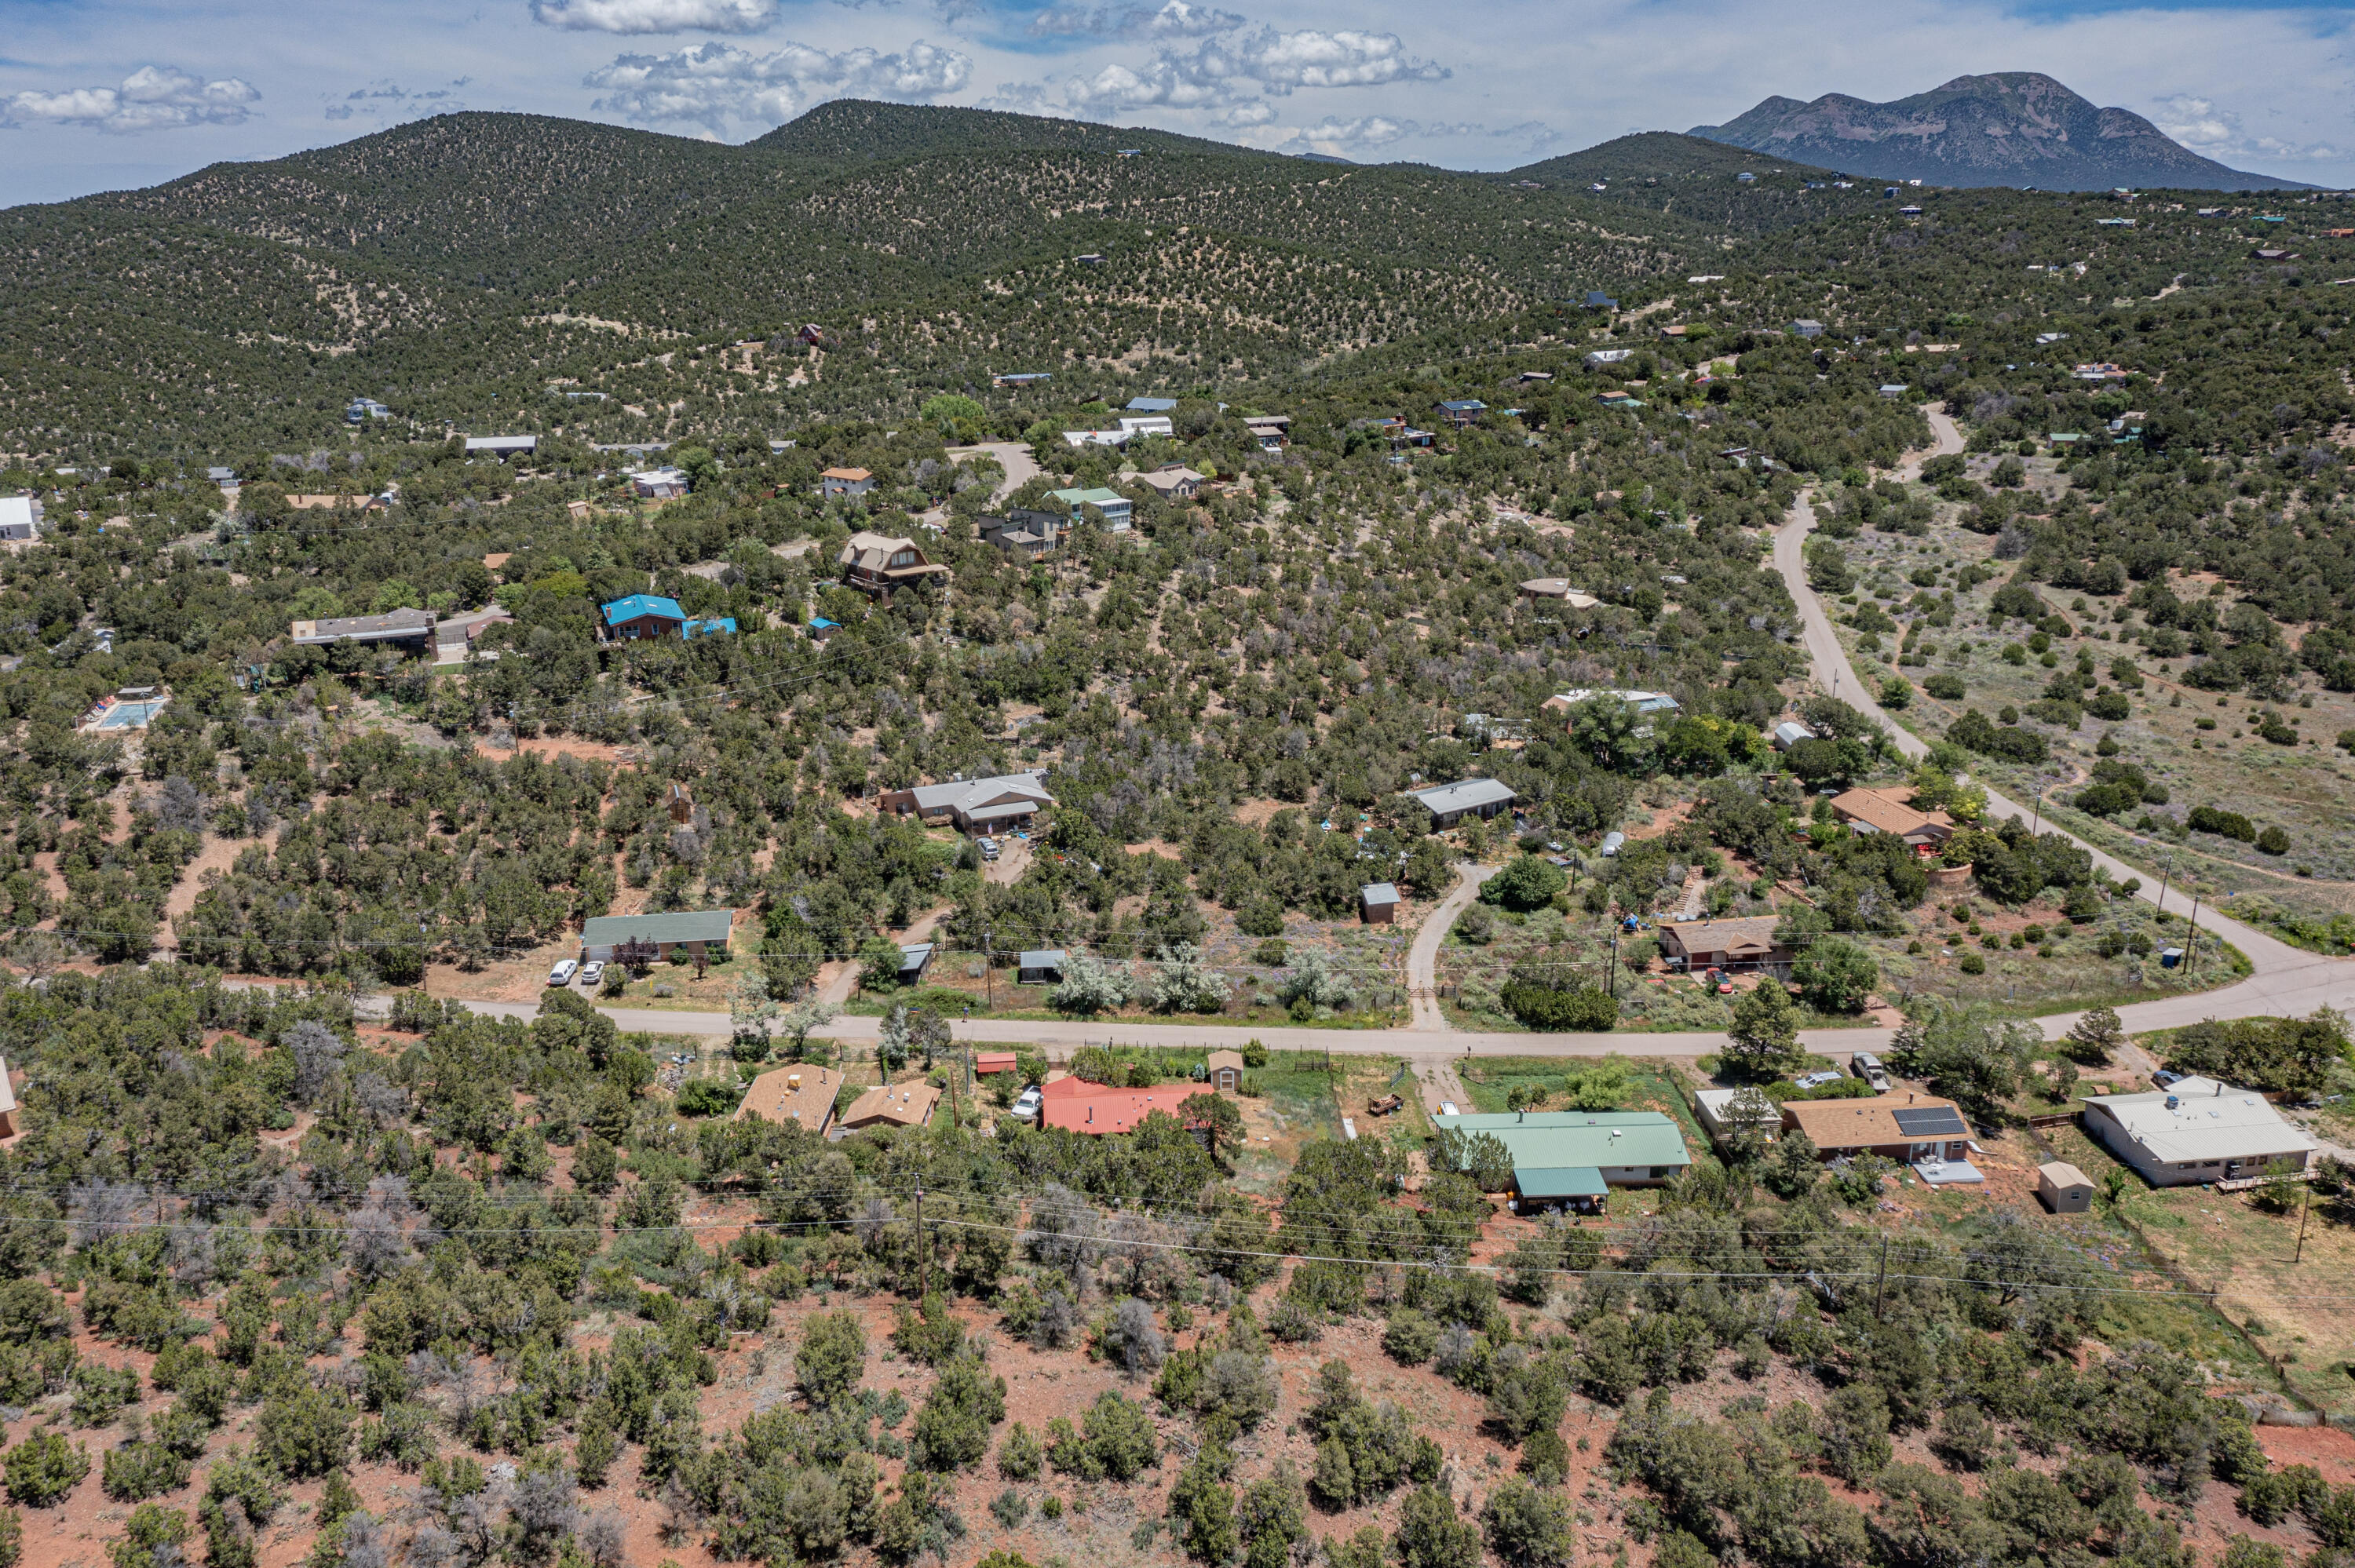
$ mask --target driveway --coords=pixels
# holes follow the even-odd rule
[[[993,504],[1002,503],[1023,484],[1042,472],[1026,444],[1018,442],[992,442],[950,449],[951,459],[969,455],[987,455],[998,462],[1004,471],[1004,477],[992,497]]]
[[[1434,993],[1436,957],[1444,939],[1458,916],[1476,895],[1482,884],[1502,868],[1462,863],[1455,867],[1457,883],[1418,927],[1407,959],[1412,1026],[1418,1030],[1446,1032],[1451,1028]]]

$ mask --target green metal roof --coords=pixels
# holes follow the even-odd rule
[[[1593,1167],[1524,1167],[1516,1165],[1513,1174],[1515,1188],[1523,1199],[1547,1200],[1605,1195],[1608,1190],[1599,1169]]]
[[[655,943],[727,942],[732,923],[732,909],[599,916],[585,921],[581,938],[586,945],[602,946],[634,941]]]
[[[1534,1111],[1516,1113],[1441,1115],[1433,1118],[1438,1128],[1492,1134],[1504,1144],[1517,1166],[1534,1170],[1585,1167],[1685,1166],[1690,1163],[1679,1128],[1670,1118],[1657,1111]]]

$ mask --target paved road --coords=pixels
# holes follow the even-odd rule
[[[1413,1028],[1444,1031],[1450,1027],[1434,994],[1436,957],[1444,937],[1465,907],[1476,897],[1482,884],[1501,868],[1462,863],[1456,866],[1457,884],[1418,927],[1407,959]]]
[[[2282,942],[2201,906],[2198,913],[2201,927],[2234,946],[2250,959],[2254,972],[2245,980],[2222,990],[2129,1005],[2118,1011],[2127,1029],[2137,1031],[2174,1027],[2207,1019],[2257,1015],[2305,1015],[2322,1006],[2345,1007],[2355,1001],[2355,961],[2321,957]],[[1882,726],[1903,756],[1919,759],[1929,747],[1881,708],[1870,687],[1853,669],[1821,601],[1806,583],[1802,549],[1815,521],[1809,492],[1795,501],[1774,542],[1774,563],[1801,614],[1804,643],[1818,683]],[[2069,834],[2115,878],[2156,883],[2156,873],[2127,864]],[[1926,409],[1939,441],[1931,455],[1963,450],[1959,433],[1945,414]],[[2031,810],[1989,787],[1989,817],[2035,819]],[[2194,900],[2179,887],[2169,886],[2163,907],[2170,913],[2190,916]],[[2049,1038],[2058,1038],[2081,1016],[2068,1012],[2039,1020]],[[2145,885],[2136,896],[2157,904],[2158,887]],[[1922,459],[1911,460],[1901,471],[1918,474]]]

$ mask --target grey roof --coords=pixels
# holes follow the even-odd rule
[[[1367,885],[1361,888],[1361,902],[1369,905],[1387,905],[1400,902],[1401,896],[1394,884],[1380,883]]]
[[[1489,1134],[1505,1144],[1517,1167],[1554,1170],[1581,1167],[1680,1166],[1690,1163],[1681,1133],[1673,1120],[1658,1111],[1558,1112],[1443,1114],[1433,1119],[1440,1128]]]
[[[1490,779],[1469,779],[1413,791],[1412,795],[1436,814],[1473,810],[1487,804],[1509,802],[1517,798],[1514,790],[1497,780]]]
[[[465,440],[465,450],[469,452],[484,452],[496,453],[536,451],[538,435],[515,435],[508,436],[468,437]]]
[[[386,614],[292,622],[291,640],[301,645],[316,645],[345,641],[374,641],[431,637],[438,619],[432,612],[404,608]]]
[[[1127,410],[1144,413],[1167,413],[1178,407],[1178,399],[1163,397],[1139,397],[1131,399],[1126,406]]]
[[[2160,1160],[2177,1162],[2293,1154],[2319,1148],[2318,1143],[2253,1090],[2234,1087],[2204,1076],[2183,1077],[2168,1089],[2133,1094],[2084,1097],[2085,1105],[2110,1117],[2125,1133]]]
[[[1066,962],[1067,951],[1060,949],[1046,950],[1026,950],[1019,955],[1018,967],[1022,969],[1060,969]]]
[[[654,943],[726,942],[732,926],[733,911],[730,909],[597,916],[585,921],[582,932],[583,944],[602,946],[634,941]]]
[[[946,810],[968,816],[993,815],[992,802],[999,796],[1011,794],[1027,798],[1028,804],[1013,805],[1011,815],[1029,810],[1039,805],[1056,804],[1036,772],[914,787],[911,791],[921,813]],[[996,815],[1010,814],[1003,805],[994,810]]]
[[[911,970],[920,970],[930,962],[935,953],[935,945],[931,942],[900,946],[901,959],[900,971],[903,975]]]

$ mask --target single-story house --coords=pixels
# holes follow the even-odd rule
[[[1010,1051],[975,1052],[973,1059],[975,1075],[984,1076],[1019,1072],[1018,1053]]]
[[[1583,308],[1593,310],[1604,310],[1615,311],[1618,307],[1618,302],[1601,290],[1592,290],[1585,292],[1581,302]]]
[[[932,942],[900,946],[901,963],[896,978],[903,987],[922,984],[935,957],[936,948]]]
[[[1037,773],[1028,773],[920,786],[884,793],[879,809],[902,814],[914,814],[927,821],[948,821],[965,832],[992,832],[1027,822],[1038,810],[1057,804]]]
[[[1052,373],[1036,372],[1032,373],[992,373],[992,387],[1020,387],[1052,379]]]
[[[1060,983],[1068,955],[1064,949],[1027,950],[1020,953],[1018,961],[1018,982],[1025,984],[1040,984]]]
[[[1822,336],[1825,329],[1819,321],[1803,318],[1790,323],[1789,331],[1795,335],[1807,339]]]
[[[1739,1120],[1731,1110],[1734,1098],[1746,1092],[1758,1093],[1754,1090],[1713,1087],[1697,1090],[1692,1097],[1696,1119],[1714,1142],[1721,1142],[1733,1131]],[[1770,1100],[1767,1104],[1769,1122],[1766,1131],[1767,1140],[1772,1141],[1780,1129],[1779,1110]]]
[[[464,440],[464,450],[469,455],[481,454],[503,459],[535,454],[537,448],[538,435],[469,437]]]
[[[1173,465],[1137,474],[1136,480],[1166,499],[1188,499],[1198,493],[1205,476],[1183,465]]]
[[[285,498],[290,508],[298,511],[316,510],[330,511],[383,511],[387,503],[377,495],[357,495],[334,493],[289,493]]]
[[[806,623],[810,637],[823,644],[842,630],[841,624],[823,616],[813,616]]]
[[[1211,1051],[1206,1060],[1208,1080],[1211,1087],[1218,1092],[1231,1094],[1239,1092],[1247,1067],[1241,1053],[1229,1049]]]
[[[613,640],[637,640],[682,636],[689,618],[675,599],[649,594],[634,594],[601,606],[607,637]]]
[[[1661,924],[1657,935],[1662,956],[1671,967],[1691,970],[1710,968],[1751,969],[1788,965],[1796,955],[1791,948],[1775,943],[1773,934],[1780,917],[1774,916],[1751,916]]]
[[[1589,370],[1625,363],[1633,359],[1636,352],[1632,346],[1593,350],[1584,355],[1582,363]]]
[[[1082,520],[1083,507],[1093,506],[1101,513],[1104,525],[1110,532],[1118,533],[1128,530],[1133,514],[1133,503],[1108,487],[1063,488],[1051,493],[1053,497],[1067,507],[1070,522],[1075,524]]]
[[[348,422],[357,425],[370,419],[390,418],[392,411],[388,406],[374,398],[360,397],[353,399],[346,407],[346,417]]]
[[[652,945],[664,959],[681,948],[692,955],[703,955],[714,949],[725,955],[735,911],[725,909],[599,916],[587,919],[582,928],[581,959],[613,961],[616,949],[625,945]]]
[[[1525,580],[1518,584],[1518,594],[1521,599],[1534,601],[1550,600],[1564,603],[1570,608],[1582,609],[1595,608],[1601,601],[1596,597],[1572,587],[1569,579],[1559,577],[1542,577]]]
[[[1883,384],[1878,387],[1879,396],[1886,399],[1894,400],[1903,396],[1910,388],[1909,384]]]
[[[2081,1120],[2088,1136],[2157,1186],[2186,1185],[2264,1175],[2277,1161],[2302,1172],[2318,1144],[2254,1090],[2233,1087],[2208,1077],[2183,1077],[2169,1088],[2142,1093],[2086,1097]]]
[[[2052,1161],[2038,1166],[2037,1195],[2053,1213],[2081,1213],[2090,1211],[2094,1189],[2091,1180],[2073,1163]]]
[[[1180,1103],[1199,1089],[1191,1082],[1164,1083],[1143,1088],[1103,1086],[1069,1075],[1043,1086],[1039,1124],[1043,1128],[1058,1127],[1093,1137],[1129,1132],[1156,1110],[1176,1118]]]
[[[1359,900],[1361,922],[1370,924],[1394,924],[1401,897],[1394,884],[1385,882],[1361,886]]]
[[[1243,418],[1243,425],[1263,450],[1280,450],[1287,444],[1291,421],[1288,416],[1251,416]]]
[[[1525,370],[1519,373],[1518,379],[1520,384],[1535,383],[1551,383],[1555,378],[1555,375],[1552,371],[1540,370]]]
[[[836,1125],[840,1132],[857,1131],[870,1128],[904,1128],[926,1126],[943,1091],[920,1081],[902,1084],[879,1086],[859,1096],[840,1116]]]
[[[1450,828],[1469,815],[1490,820],[1508,808],[1518,796],[1512,789],[1495,779],[1476,778],[1408,792],[1432,813],[1433,832]]]
[[[1785,720],[1776,725],[1771,734],[1771,742],[1775,749],[1786,751],[1799,741],[1817,738],[1812,727],[1804,723],[1794,720]]]
[[[1161,436],[1167,437],[1174,435],[1174,422],[1168,415],[1140,415],[1122,417],[1116,420],[1119,429],[1129,438]]]
[[[1121,447],[1133,438],[1134,432],[1118,427],[1104,429],[1065,429],[1061,435],[1068,447],[1077,450],[1083,450],[1091,446]]]
[[[846,585],[869,594],[888,594],[900,588],[929,580],[947,581],[954,575],[948,566],[932,563],[911,539],[862,531],[852,534],[837,556]]]
[[[1487,405],[1477,399],[1442,400],[1435,407],[1446,422],[1457,429],[1465,428],[1477,421],[1480,417],[1487,411]]]
[[[865,495],[873,489],[875,482],[873,473],[862,468],[828,468],[821,473],[820,493],[826,497],[854,497]]]
[[[684,471],[675,468],[659,468],[642,471],[630,475],[634,492],[639,498],[659,500],[677,499],[688,493],[688,482]]]
[[[1131,399],[1125,406],[1128,412],[1143,414],[1167,414],[1172,412],[1178,405],[1178,398],[1146,397],[1141,396]]]
[[[405,608],[380,615],[296,621],[290,625],[291,640],[298,645],[326,645],[340,642],[412,642],[423,647],[433,642],[438,618],[433,612]]]
[[[805,1065],[792,1065],[766,1072],[754,1078],[731,1119],[741,1120],[752,1118],[781,1125],[798,1125],[815,1134],[824,1134],[832,1123],[834,1107],[844,1076],[835,1069]]]
[[[27,496],[0,496],[0,539],[19,540],[31,540],[38,537],[31,498]]]
[[[1577,705],[1594,699],[1617,699],[1632,707],[1640,717],[1664,714],[1673,715],[1680,711],[1680,704],[1670,694],[1648,690],[1574,688],[1549,698],[1540,706],[1542,712],[1566,715]]]
[[[1671,1181],[1691,1163],[1676,1121],[1657,1111],[1527,1111],[1487,1114],[1439,1115],[1433,1119],[1438,1129],[1489,1134],[1504,1145],[1513,1162],[1513,1196],[1518,1213],[1544,1208],[1598,1208],[1610,1186],[1650,1186]]]
[[[1782,1129],[1805,1133],[1826,1160],[1870,1152],[1906,1164],[1965,1163],[1969,1150],[1970,1127],[1954,1101],[1909,1093],[1901,1101],[1898,1096],[1787,1102],[1782,1107]]]
[[[1859,788],[1845,791],[1830,800],[1830,808],[1836,818],[1859,834],[1884,833],[1899,838],[1922,855],[1934,855],[1955,831],[1952,818],[1943,811],[1923,813],[1887,791]]]

